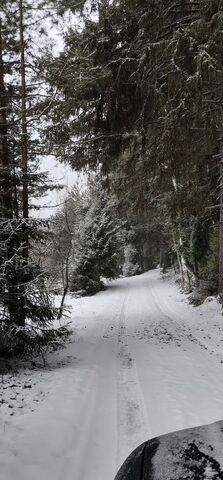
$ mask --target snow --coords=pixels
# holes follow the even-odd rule
[[[210,423],[223,418],[223,320],[219,305],[213,297],[200,307],[195,308],[188,304],[187,297],[179,291],[171,278],[161,276],[158,269],[142,275],[112,282],[106,291],[89,298],[69,299],[72,310],[72,318],[74,329],[74,339],[64,350],[49,356],[46,369],[39,364],[13,374],[4,374],[0,388],[0,480],[91,480],[112,480],[121,464],[132,450],[145,440],[168,432]]]

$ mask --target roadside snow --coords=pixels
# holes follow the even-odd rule
[[[121,464],[130,452],[143,441],[154,436],[223,419],[223,320],[218,303],[213,298],[197,309],[191,306],[170,279],[161,277],[158,269],[140,276],[112,282],[108,290],[90,298],[70,299],[75,336],[73,341],[62,351],[50,356],[46,368],[36,365],[15,375],[4,375],[0,387],[0,480],[108,480],[112,480]]]

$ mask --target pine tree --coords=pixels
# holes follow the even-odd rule
[[[0,98],[1,106],[0,129],[1,154],[0,163],[2,174],[0,205],[1,224],[0,235],[0,303],[1,333],[0,354],[18,353],[26,348],[38,348],[49,340],[56,341],[56,335],[49,327],[57,313],[46,287],[46,275],[39,265],[33,261],[31,249],[32,241],[44,236],[45,224],[30,216],[31,201],[35,195],[39,194],[47,189],[45,176],[38,174],[35,158],[35,150],[38,142],[33,136],[33,118],[36,108],[36,99],[39,95],[38,84],[34,79],[32,72],[33,66],[32,62],[31,41],[27,25],[33,22],[32,6],[24,0],[15,0],[11,2],[2,0],[0,12],[1,21],[0,52],[1,73],[0,78]],[[10,74],[6,82],[6,73]]]
[[[55,121],[49,126],[48,135],[52,145],[57,144],[57,153],[77,169],[85,166],[97,168],[99,163],[108,177],[110,188],[115,190],[128,211],[134,210],[134,215],[146,225],[155,219],[160,233],[159,244],[165,255],[173,252],[177,256],[183,285],[189,276],[196,285],[202,278],[202,271],[207,258],[212,225],[218,223],[222,226],[222,194],[218,182],[221,153],[222,110],[222,2],[213,0],[187,2],[126,0],[121,2],[96,1],[98,16],[96,20],[88,18],[82,31],[70,31],[66,41],[66,48],[59,58],[52,60],[47,73],[53,89],[57,87],[58,70],[63,66],[63,77],[60,82],[61,102],[55,104],[52,111]],[[219,258],[219,294],[222,289],[222,231],[220,227]],[[206,240],[197,248],[201,229]],[[216,209],[219,193],[221,206]],[[60,127],[61,114],[63,121]]]
[[[76,266],[74,267],[73,278],[71,284],[71,290],[76,291],[80,291],[85,294],[93,294],[99,291],[104,287],[102,278],[112,279],[118,276],[121,272],[120,265],[120,261],[122,253],[121,223],[115,212],[116,207],[114,199],[106,194],[96,182],[91,185],[87,201],[86,212],[80,226],[80,244],[76,253],[77,255]]]

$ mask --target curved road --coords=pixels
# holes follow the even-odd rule
[[[223,330],[221,326],[222,318],[219,314],[215,320],[203,309],[194,309],[185,303],[184,298],[168,280],[161,279],[159,271],[155,270],[143,275],[113,282],[107,290],[93,297],[75,300],[73,304],[73,320],[75,331],[75,340],[66,349],[49,360],[50,368],[32,373],[30,390],[23,386],[21,401],[26,402],[22,412],[14,404],[10,407],[3,397],[9,389],[2,390],[2,405],[0,409],[0,480],[91,480],[112,480],[121,464],[130,452],[146,439],[168,432],[223,419]],[[18,380],[16,389],[17,398],[21,397]]]

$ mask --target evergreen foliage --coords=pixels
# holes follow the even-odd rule
[[[200,282],[203,269],[207,262],[212,225],[219,223],[219,175],[221,152],[223,74],[222,39],[223,10],[221,1],[209,0],[184,1],[142,0],[116,2],[96,1],[97,15],[90,18],[83,13],[84,28],[78,31],[72,30],[67,34],[65,49],[58,58],[47,58],[46,74],[53,90],[58,87],[57,79],[59,70],[63,67],[63,76],[59,86],[61,97],[51,108],[54,121],[50,123],[47,134],[49,149],[56,145],[58,155],[77,169],[102,166],[102,171],[107,175],[110,188],[118,194],[122,210],[135,218],[137,225],[143,226],[142,235],[158,259],[158,249],[163,250],[163,254],[177,259],[182,278],[182,285],[186,286],[188,279],[196,285]],[[147,236],[148,226],[154,225],[152,235]],[[219,243],[220,260],[222,257],[223,239]],[[220,273],[218,290],[222,288]]]
[[[74,2],[67,0],[38,0],[35,6],[27,0],[0,0],[0,306],[1,332],[0,351],[18,351],[28,337],[32,346],[33,331],[44,344],[54,317],[62,314],[64,298],[69,289],[91,295],[103,288],[102,279],[139,273],[160,263],[164,271],[171,265],[178,266],[183,287],[189,290],[195,287],[209,293],[223,292],[223,163],[222,159],[223,51],[222,29],[223,23],[223,0],[125,0],[114,2],[99,0]],[[34,201],[49,188],[45,174],[38,174],[38,157],[48,152],[77,170],[94,170],[98,175],[85,192],[72,191],[54,218],[49,238],[45,240],[49,223],[33,219]],[[42,52],[35,39],[43,38],[46,17],[56,24],[59,17],[68,19],[67,12],[80,20],[79,28],[65,25],[64,50],[56,55],[47,47]],[[47,287],[51,281],[54,287],[64,286],[60,312],[54,309]],[[50,280],[45,273],[48,268],[51,275]]]
[[[54,225],[51,245],[58,245],[53,249],[54,253],[50,255],[52,264],[57,272],[62,270],[58,263],[63,262],[62,271],[65,263],[66,252],[69,253],[68,283],[67,287],[72,291],[82,294],[93,294],[104,288],[102,278],[111,279],[117,277],[121,272],[121,262],[123,243],[122,225],[116,212],[117,207],[115,199],[104,190],[99,183],[98,179],[94,179],[86,190],[81,193],[76,190],[69,195],[61,212],[54,217],[53,223]],[[66,249],[66,241],[70,242]]]
[[[131,276],[140,274],[142,272],[138,263],[138,252],[134,246],[130,244],[129,244],[125,247],[124,252],[123,276]]]
[[[201,272],[201,285],[203,296],[204,297],[215,294],[218,288],[218,281],[219,259],[219,233],[218,228],[215,227],[211,233],[210,237],[209,246],[209,250],[208,250],[206,262]]]
[[[38,100],[40,92],[35,69],[36,65],[37,47],[33,51],[32,25],[34,20],[33,5],[25,0],[1,0],[0,5],[0,169],[1,176],[0,187],[0,355],[10,355],[30,350],[35,350],[37,345],[46,345],[47,339],[55,345],[58,332],[58,343],[62,337],[62,331],[53,331],[52,324],[57,314],[52,298],[47,289],[46,282],[46,274],[34,260],[31,253],[33,240],[37,241],[44,237],[47,227],[47,223],[35,219],[30,213],[33,199],[42,195],[48,188],[45,174],[38,174],[38,163],[36,155],[36,150],[39,142],[34,133],[36,125],[35,115],[38,108]],[[35,13],[36,32],[42,35],[42,28],[39,24],[42,13],[41,9],[43,4],[39,1],[40,17]]]

